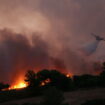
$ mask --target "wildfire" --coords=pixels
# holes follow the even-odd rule
[[[19,78],[14,84],[13,83],[9,89],[10,90],[15,89],[19,89],[27,87],[27,84],[25,83],[23,78]],[[44,86],[50,83],[51,81],[49,78],[41,82],[40,86]],[[72,74],[68,73],[69,74],[65,74],[67,78],[71,78],[72,76]]]
[[[9,88],[10,90],[13,89],[19,89],[27,87],[27,84],[23,82],[19,82],[18,84],[14,85]]]

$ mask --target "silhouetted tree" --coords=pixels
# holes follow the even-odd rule
[[[104,70],[101,74],[100,72],[100,80],[101,86],[105,86],[105,72]]]
[[[0,83],[0,91],[2,91],[4,89],[8,89],[9,88],[9,84],[6,84]]]
[[[39,81],[43,81],[49,78],[50,78],[50,71],[46,69],[42,70],[37,73],[37,77],[41,80]]]
[[[67,78],[66,75],[63,74],[56,70],[51,70],[50,79],[51,81],[51,85],[56,87],[62,90],[69,90],[70,89],[72,85],[71,86],[72,82],[71,78]]]
[[[95,100],[91,100],[86,102],[80,105],[105,105],[105,99],[97,99]]]
[[[102,70],[103,70],[100,74],[100,80],[101,86],[105,86],[105,61],[102,66]]]
[[[5,84],[4,87],[6,89],[7,89],[11,86],[9,84]]]
[[[80,76],[75,76],[74,75],[73,80],[75,87],[80,88],[86,88],[99,86],[100,80],[99,82],[99,77],[98,76],[86,75],[82,75]]]
[[[105,62],[103,62],[103,68],[102,66],[104,72],[105,70]]]
[[[25,78],[25,82],[27,82],[29,87],[35,87],[39,86],[39,79],[38,81],[36,73],[32,70],[30,70],[26,73]]]

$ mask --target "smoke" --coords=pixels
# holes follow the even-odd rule
[[[56,66],[56,59],[54,62],[54,58],[51,57],[48,50],[49,50],[49,46],[38,36],[36,35],[39,33],[34,33],[32,39],[31,44],[30,41],[25,35],[21,34],[17,34],[8,30],[1,30],[0,33],[1,46],[0,47],[0,67],[1,73],[0,77],[5,80],[5,76],[8,78],[6,79],[10,78],[10,81],[14,77],[16,78],[18,76],[22,73],[26,72],[29,69],[35,69],[37,72],[40,69],[48,68],[49,70],[49,67],[55,68],[57,67],[52,65],[55,64]],[[58,61],[59,63],[62,62],[62,61],[59,62],[59,59]],[[64,69],[63,67],[60,68]],[[59,64],[58,67],[59,69]]]
[[[80,71],[83,65],[83,62],[80,62],[81,58],[80,58],[71,51],[69,49],[65,49],[61,51],[54,50],[57,48],[53,48],[56,46],[51,46],[41,38],[38,33],[33,33],[32,38],[33,39],[30,39],[23,34],[18,34],[6,29],[2,30],[0,30],[0,42],[1,40],[0,47],[0,68],[1,76],[0,74],[1,80],[6,80],[9,78],[9,82],[12,82],[14,77],[16,78],[23,76],[23,75],[27,70],[31,69],[36,71],[43,69],[57,69],[63,72],[75,72],[80,73],[78,72],[79,70]],[[74,60],[75,60],[75,63],[71,62]],[[8,78],[6,79],[5,79],[5,75]],[[79,66],[78,64],[79,61]],[[78,69],[78,71],[76,70]]]
[[[90,44],[85,46],[81,49],[80,50],[84,55],[89,56],[94,53],[96,52],[98,46],[100,41],[96,41],[98,40],[95,41]]]
[[[105,45],[103,42],[100,43],[98,48],[97,48],[98,42],[94,42],[90,34],[92,32],[94,32],[105,37],[105,29],[104,31],[105,23],[104,19],[105,17],[105,5],[104,7],[105,1],[103,0],[93,0],[89,1],[85,0],[10,0],[10,2],[7,0],[0,0],[0,69],[1,75],[0,79],[6,81],[9,79],[10,83],[15,76],[15,75],[24,73],[26,70],[31,69],[37,70],[45,68],[51,69],[52,68],[67,72],[72,72],[73,74],[90,73],[94,73],[94,63],[101,60],[105,61],[105,51],[104,53]],[[90,54],[97,49],[97,51],[89,57],[85,57],[79,54],[79,50],[83,45],[87,45],[83,49]],[[2,76],[2,74],[6,75],[7,79]],[[87,46],[90,44],[92,46]]]

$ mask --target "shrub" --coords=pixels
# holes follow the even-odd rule
[[[105,105],[105,99],[98,99],[94,100],[88,101],[80,105]]]

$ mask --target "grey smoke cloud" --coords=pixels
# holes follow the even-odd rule
[[[8,72],[13,71],[13,74],[22,68],[23,69],[32,68],[36,67],[38,65],[34,59],[37,59],[38,62],[40,62],[39,58],[42,58],[41,63],[44,59],[47,63],[46,64],[40,63],[40,66],[53,65],[49,67],[55,67],[55,65],[57,69],[60,64],[59,68],[64,69],[70,72],[78,74],[83,73],[90,73],[94,72],[92,62],[96,62],[100,60],[104,60],[105,56],[104,52],[105,46],[104,42],[101,42],[98,47],[96,52],[89,57],[85,57],[82,55],[80,55],[78,49],[79,49],[84,45],[88,46],[92,41],[93,44],[94,39],[90,34],[91,32],[95,32],[95,33],[100,35],[105,38],[105,28],[104,30],[105,24],[105,6],[104,8],[105,1],[103,0],[90,0],[92,1],[86,0],[8,0],[0,0],[0,30],[1,28],[0,37],[0,57],[2,62],[0,65],[0,67],[4,73]],[[3,31],[5,28],[10,30],[8,31]],[[17,68],[14,67],[19,67],[18,70],[13,70]],[[21,60],[21,63],[16,63],[20,61]],[[36,40],[36,37],[38,37],[38,40]],[[33,43],[33,49],[31,44]],[[25,65],[29,65],[28,67]],[[15,59],[16,61],[13,60]]]
[[[94,40],[96,41],[94,41],[88,45],[83,47],[83,48],[80,49],[80,52],[85,55],[88,56],[89,56],[95,53],[96,52],[100,41]]]

